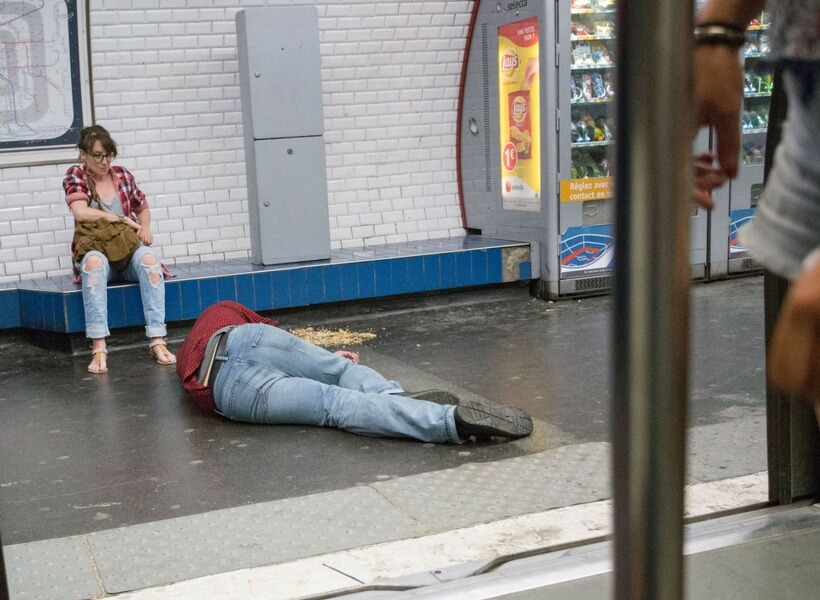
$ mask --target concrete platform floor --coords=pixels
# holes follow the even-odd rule
[[[329,429],[241,425],[201,414],[184,394],[173,370],[152,363],[139,332],[117,333],[112,341],[109,374],[94,377],[85,372],[89,354],[61,354],[32,347],[20,335],[4,334],[0,340],[5,360],[0,367],[0,530],[5,546],[90,534],[116,536],[112,529],[181,518],[200,519],[215,511],[286,501],[298,506],[306,496],[345,491],[365,495],[373,488],[417,508],[430,503],[430,493],[459,478],[438,478],[437,473],[460,473],[467,466],[491,485],[503,473],[540,490],[546,483],[521,481],[522,477],[549,473],[562,483],[550,507],[608,498],[609,384],[611,297],[599,297],[550,303],[530,297],[525,287],[513,286],[297,309],[274,315],[285,328],[316,326],[372,332],[378,336],[359,347],[363,362],[402,382],[408,390],[442,386],[461,394],[525,408],[536,420],[535,434],[525,440],[452,446],[367,438]],[[717,480],[765,471],[765,428],[762,277],[693,285],[691,331],[690,482]],[[425,531],[447,529],[527,512],[526,507],[493,515],[490,500],[447,513],[421,516]],[[184,338],[187,328],[177,328],[169,334],[172,349]],[[516,464],[533,465],[538,469],[515,478]],[[393,538],[419,535],[412,527]],[[439,492],[445,502],[451,489]]]

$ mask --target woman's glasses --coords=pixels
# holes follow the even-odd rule
[[[110,153],[93,153],[88,155],[93,159],[96,164],[101,164],[105,161],[110,162],[114,159],[114,155]]]

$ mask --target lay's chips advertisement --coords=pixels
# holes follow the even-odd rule
[[[539,211],[541,194],[540,147],[539,49],[538,18],[532,18],[498,27],[499,96],[499,119],[501,160],[502,206],[506,210]]]

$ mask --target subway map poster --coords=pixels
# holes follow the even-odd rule
[[[0,54],[0,150],[46,147],[76,143],[82,123],[82,111],[80,81],[81,71],[79,54],[77,0],[41,0],[37,2],[0,2],[0,36],[3,42]]]

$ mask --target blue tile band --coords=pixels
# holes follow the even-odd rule
[[[262,311],[379,297],[503,283],[507,281],[531,279],[532,273],[530,243],[469,236],[335,251],[330,260],[271,266],[252,265],[246,260],[215,261],[172,266],[176,277],[166,281],[166,323],[196,319],[205,308],[221,300],[237,301],[256,311]],[[21,282],[17,287],[0,290],[0,329],[21,327],[64,333],[84,332],[84,317],[81,288],[65,277]],[[138,285],[127,283],[109,286],[109,325],[111,329],[143,325],[144,321]]]

